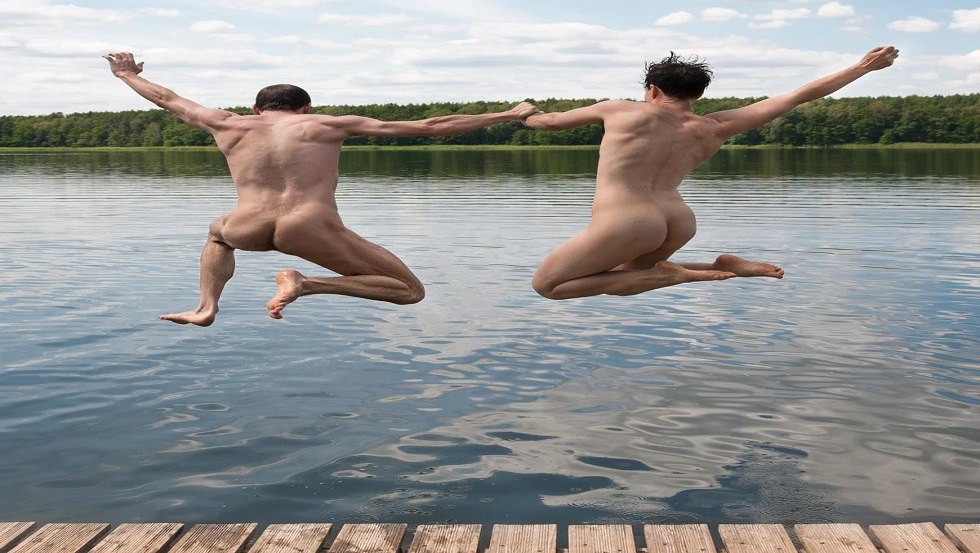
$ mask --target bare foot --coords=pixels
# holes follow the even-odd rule
[[[159,315],[159,319],[173,322],[179,324],[192,324],[204,327],[209,326],[214,322],[217,312],[217,307],[212,311],[200,308],[180,313]]]
[[[720,270],[727,271],[734,273],[740,277],[770,277],[780,279],[784,277],[784,270],[777,266],[769,263],[749,261],[730,254],[722,254],[715,260],[714,267]]]
[[[279,272],[276,276],[276,280],[278,287],[277,295],[267,302],[267,307],[270,317],[276,319],[283,319],[281,312],[289,303],[291,303],[303,294],[303,284],[305,277],[296,270],[288,269]]]
[[[661,261],[656,264],[653,269],[674,279],[678,284],[688,282],[724,280],[736,277],[736,273],[722,270],[698,270],[688,269],[678,264],[668,261]]]

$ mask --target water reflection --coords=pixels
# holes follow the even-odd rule
[[[977,179],[980,175],[980,148],[851,148],[775,149],[725,149],[698,168],[695,174],[698,178],[797,177],[848,175],[878,178],[884,176],[920,177],[959,177]],[[598,156],[597,148],[456,150],[372,149],[347,148],[342,155],[341,174],[348,175],[392,176],[435,178],[478,175],[483,176],[517,175],[534,176],[594,175]],[[6,152],[0,155],[0,173],[39,171],[45,175],[131,175],[143,177],[220,176],[229,174],[222,155],[214,149],[145,149],[108,151]]]
[[[269,321],[262,305],[273,289],[271,274],[295,262],[277,254],[241,254],[216,326],[200,330],[161,324],[154,317],[196,301],[197,257],[210,219],[234,203],[233,189],[211,152],[131,153],[0,156],[0,234],[6,286],[0,288],[0,431],[6,452],[0,466],[9,500],[0,500],[0,520],[295,520],[439,522],[740,522],[853,520],[864,522],[975,519],[980,483],[980,364],[976,355],[980,324],[980,200],[974,151],[910,153],[911,161],[849,151],[732,150],[687,181],[682,192],[698,213],[700,231],[681,257],[701,261],[727,250],[777,261],[788,269],[781,283],[749,279],[673,288],[645,296],[552,302],[538,298],[527,284],[535,265],[548,250],[586,224],[593,183],[594,152],[466,152],[355,152],[347,156],[340,203],[350,226],[403,256],[428,286],[428,298],[419,305],[399,307],[346,298],[309,297],[289,307],[284,321]]]

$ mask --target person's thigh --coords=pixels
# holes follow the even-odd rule
[[[289,220],[281,220],[277,224],[274,240],[275,249],[286,254],[297,256],[344,276],[371,275],[389,276],[407,282],[418,280],[406,265],[396,256],[384,248],[365,239],[339,223]]]
[[[667,236],[667,224],[663,217],[648,213],[638,217],[625,216],[592,222],[587,228],[553,250],[540,265],[534,277],[535,287],[553,287],[570,280],[609,271],[661,247]]]
[[[241,210],[237,208],[212,222],[210,229],[211,235],[223,242],[236,249],[252,251],[267,251],[274,248],[272,242],[275,225],[275,220],[264,214]]]

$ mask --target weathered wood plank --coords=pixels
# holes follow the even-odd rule
[[[307,524],[270,524],[265,530],[253,546],[249,549],[249,553],[315,553],[320,551],[332,527],[330,523],[311,523]]]
[[[183,527],[181,523],[128,523],[120,525],[94,546],[90,553],[158,553],[162,551],[172,542]]]
[[[794,527],[797,535],[800,539],[807,553],[877,553],[878,551],[871,540],[858,524],[846,523],[832,523],[830,524],[799,524]]]
[[[0,523],[0,553],[5,553],[11,549],[21,538],[35,526],[35,522],[11,522],[7,523]]]
[[[959,553],[955,545],[946,538],[934,523],[928,522],[924,523],[898,524],[894,525],[873,525],[869,527],[871,535],[887,553]]]
[[[704,524],[678,524],[676,525],[644,525],[644,535],[647,549],[649,553],[717,553],[708,526]]]
[[[10,553],[75,553],[85,550],[109,530],[109,525],[104,523],[57,523],[55,524],[46,524],[33,534],[29,536],[12,549]]]
[[[407,524],[386,523],[382,524],[346,524],[341,530],[331,546],[328,553],[397,553],[407,528]]]
[[[946,524],[944,527],[945,532],[958,547],[969,553],[980,553],[980,524]]]
[[[637,553],[631,525],[570,525],[568,530],[569,544],[569,553]]]
[[[177,541],[169,553],[240,553],[244,548],[246,543],[257,527],[256,523],[241,523],[237,524],[203,524],[195,525]]]
[[[796,553],[795,547],[782,525],[776,524],[721,524],[718,529],[728,553]]]
[[[536,524],[518,525],[498,524],[493,526],[490,543],[486,553],[555,553],[557,549],[557,525],[551,524]]]
[[[477,524],[457,525],[421,525],[417,528],[408,553],[477,553],[478,544],[480,536],[481,526]]]

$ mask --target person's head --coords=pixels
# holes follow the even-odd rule
[[[672,51],[669,56],[658,62],[646,64],[645,88],[649,90],[653,85],[666,95],[681,100],[693,100],[700,97],[711,80],[713,72],[706,63],[702,62],[696,57],[684,60]]]
[[[301,88],[290,84],[275,84],[263,88],[257,94],[253,110],[257,113],[264,111],[299,111],[308,112],[311,102],[309,94]]]

